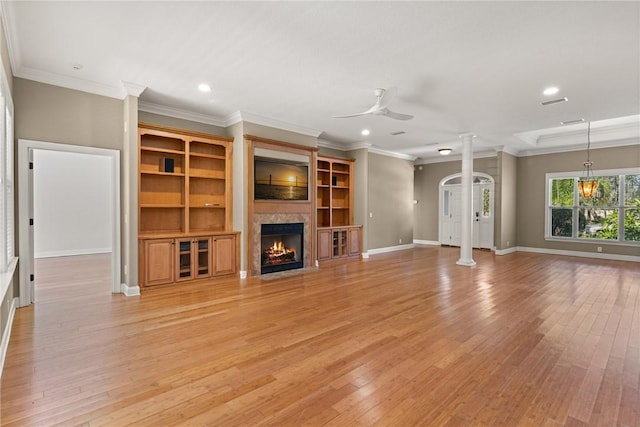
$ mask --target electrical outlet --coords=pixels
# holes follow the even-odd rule
[[[597,252],[601,253],[602,251],[602,247],[600,246],[597,247]]]
[[[399,240],[399,244],[402,244],[402,240],[401,237]]]
[[[373,214],[371,211],[369,214],[370,219],[371,218],[373,218]]]
[[[506,246],[509,247],[510,245],[510,241],[506,241]]]

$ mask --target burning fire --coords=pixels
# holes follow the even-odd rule
[[[263,253],[263,265],[272,264],[276,264],[295,261],[296,259],[296,254],[295,249],[286,248],[282,241],[274,241],[273,245],[265,249]]]

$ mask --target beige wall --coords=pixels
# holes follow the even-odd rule
[[[454,161],[421,165],[415,166],[414,184],[415,188],[414,197],[418,202],[414,207],[414,239],[418,240],[435,241],[439,240],[438,225],[439,183],[445,177],[461,172],[461,160]],[[473,165],[474,172],[481,172],[490,175],[496,180],[498,174],[497,157],[474,159]]]
[[[211,134],[222,136],[229,136],[225,128],[212,125],[176,118],[143,111],[138,111],[138,120],[141,122],[180,129],[182,129]]]
[[[296,144],[314,147],[317,147],[317,138],[315,137],[294,132],[275,128],[248,122],[243,123],[244,128],[243,130],[245,134],[281,141]]]
[[[498,172],[496,177],[495,194],[495,245],[498,250],[517,246],[516,233],[517,215],[516,208],[517,180],[516,157],[504,152],[498,152],[497,161]]]
[[[115,99],[22,79],[17,77],[14,81],[15,130],[16,138],[110,149],[123,150],[124,109],[122,100]]]
[[[346,153],[348,157],[355,160],[354,165],[354,224],[363,225],[367,230],[367,212],[368,172],[368,162],[369,154],[367,149],[358,149]],[[365,232],[363,235],[363,249],[366,250],[368,240]]]
[[[568,172],[576,171],[582,174],[583,163],[586,158],[586,151],[560,153],[523,157],[517,159],[517,172],[518,192],[516,197],[517,203],[517,244],[521,247],[544,248],[548,249],[591,252],[596,252],[596,247],[601,246],[604,253],[636,256],[640,255],[638,247],[634,247],[606,244],[601,241],[595,242],[584,242],[570,243],[554,241],[545,241],[544,235],[546,203],[545,198],[545,173]],[[592,150],[590,156],[596,170],[602,170],[622,168],[640,167],[640,143],[630,146]]]
[[[413,243],[413,181],[413,162],[377,154],[368,153],[367,215],[372,212],[373,216],[367,219],[367,245],[366,250],[409,244]]]

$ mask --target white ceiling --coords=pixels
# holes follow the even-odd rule
[[[323,143],[345,148],[366,146],[418,158],[418,163],[432,161],[441,147],[452,147],[459,156],[461,144],[458,135],[471,132],[477,136],[473,147],[478,156],[501,148],[516,155],[585,148],[587,123],[562,127],[559,122],[582,118],[592,121],[592,146],[637,143],[640,136],[640,2],[394,2],[214,2],[154,1],[132,2],[57,1],[37,2],[5,2],[2,7],[14,76],[120,98],[125,94],[123,81],[147,87],[140,97],[141,109],[194,119],[223,126],[241,118],[319,136]],[[374,88],[399,88],[391,110],[416,116],[412,121],[397,121],[379,115],[340,119],[331,116],[365,111],[375,102]],[[559,93],[550,99],[541,94],[545,86],[558,86]],[[542,101],[565,96],[570,101],[544,107]],[[214,88],[210,94],[200,93],[196,87],[204,81]],[[359,133],[365,127],[372,132],[366,138]],[[402,130],[404,135],[389,135]]]

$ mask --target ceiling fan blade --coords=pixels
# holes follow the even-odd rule
[[[381,107],[376,104],[364,112],[345,115],[333,116],[331,117],[336,118],[346,118],[360,116],[364,115],[373,114],[377,112],[377,111],[381,109]]]
[[[384,109],[383,115],[396,120],[404,120],[404,121],[413,119],[414,117],[415,116],[411,115],[399,113],[394,112],[387,109]]]

